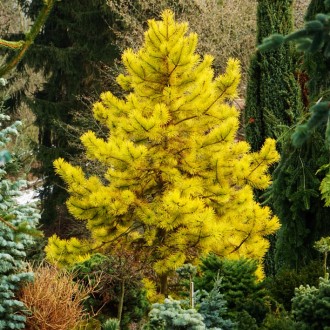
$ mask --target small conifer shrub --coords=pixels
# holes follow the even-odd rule
[[[111,318],[107,320],[103,323],[102,328],[104,330],[119,330],[119,323],[120,323],[117,319],[113,318]]]
[[[320,278],[319,286],[317,287],[306,285],[295,289],[295,295],[292,300],[292,313],[295,319],[301,327],[301,329],[306,330],[330,329],[330,305],[329,301],[330,293],[330,286],[329,275],[327,274],[325,278]]]
[[[201,302],[200,303],[198,308],[198,312],[203,316],[205,325],[206,325],[207,329],[213,329],[221,327],[222,330],[231,330],[236,328],[236,324],[229,319],[223,316],[227,314],[227,303],[223,293],[221,293],[221,284],[222,278],[217,278],[211,291],[207,293],[204,289],[200,292],[197,292],[196,300]]]
[[[63,159],[57,159],[54,164],[57,172],[66,182],[70,196],[67,202],[68,209],[78,219],[86,221],[90,235],[84,240],[73,238],[65,241],[54,235],[46,248],[48,259],[65,266],[90,257],[91,253],[111,250],[116,243],[126,244],[140,252],[147,252],[154,269],[160,277],[161,293],[167,293],[167,277],[185,263],[194,262],[200,255],[212,250],[222,255],[247,256],[261,261],[269,245],[265,236],[275,232],[279,227],[278,219],[272,215],[270,209],[255,202],[252,188],[264,189],[269,186],[271,178],[267,173],[269,166],[278,160],[279,156],[275,148],[275,141],[268,138],[259,152],[250,152],[249,144],[235,139],[239,123],[237,110],[230,104],[237,96],[237,87],[241,78],[238,60],[229,59],[225,73],[215,78],[212,66],[213,58],[207,54],[203,58],[196,53],[197,35],[193,33],[187,35],[188,23],[176,23],[172,11],[165,10],[160,21],[150,20],[144,44],[136,53],[130,48],[124,53],[122,58],[126,71],[116,79],[126,93],[124,99],[117,98],[110,91],[101,94],[101,101],[94,104],[94,117],[110,129],[108,139],[98,138],[91,130],[80,137],[89,159],[99,162],[106,168],[102,176],[86,176],[81,168],[70,164]]]
[[[181,307],[181,302],[176,300],[170,299],[165,299],[164,303],[159,303],[153,304],[153,307],[149,314],[149,322],[144,328],[144,330],[171,330],[169,329],[178,330],[183,330],[187,329],[194,330],[203,330],[207,329],[203,321],[203,316],[194,309],[185,309]]]

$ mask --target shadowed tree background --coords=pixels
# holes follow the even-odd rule
[[[282,226],[277,235],[275,262],[277,271],[283,268],[293,268],[298,271],[312,261],[320,257],[313,247],[315,241],[319,240],[323,236],[327,236],[330,232],[329,218],[330,210],[324,206],[319,189],[324,173],[318,171],[321,166],[328,163],[329,150],[324,142],[325,125],[320,125],[311,135],[309,139],[300,147],[296,148],[292,145],[291,139],[292,129],[289,133],[282,148],[281,161],[273,173],[272,198],[273,211],[279,216]],[[301,118],[296,118],[302,121],[308,116],[310,107],[315,104],[319,97],[328,93],[329,78],[327,74],[328,59],[323,58],[323,48],[318,53],[305,53],[301,57],[300,70],[307,80],[307,84],[304,89],[305,108]],[[312,0],[306,13],[306,21],[313,20],[318,12],[325,12],[324,0]]]
[[[300,114],[302,109],[302,104],[300,96],[300,87],[295,77],[296,71],[296,56],[295,51],[292,45],[283,45],[277,49],[269,51],[266,53],[256,52],[251,61],[249,71],[249,77],[247,86],[246,105],[244,112],[246,140],[251,144],[252,150],[258,150],[268,136],[277,139],[277,148],[281,151],[284,137],[282,136],[288,135],[288,127],[292,126],[296,121]],[[290,33],[293,29],[294,22],[293,17],[293,0],[259,0],[257,10],[257,44],[261,43],[263,39],[272,34],[277,33],[286,34]],[[275,248],[275,236],[270,237],[271,247],[268,252],[265,259],[265,265],[266,273],[270,274],[274,274],[275,270],[274,258]],[[262,200],[260,191],[256,191],[255,194],[257,199]]]
[[[258,150],[264,142],[267,137],[279,138],[285,127],[289,127],[294,124],[301,110],[300,93],[300,89],[295,77],[295,68],[296,70],[294,48],[290,45],[284,45],[279,48],[266,53],[256,52],[251,61],[249,72],[249,77],[247,91],[245,113],[245,125],[246,139],[251,145],[253,150]],[[259,0],[257,10],[257,44],[261,43],[263,39],[270,35],[275,33],[288,34],[293,30],[293,0]]]

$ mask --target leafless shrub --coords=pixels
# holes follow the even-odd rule
[[[53,266],[47,264],[43,264],[34,270],[34,281],[23,287],[20,292],[20,299],[25,305],[29,313],[26,324],[26,330],[63,330],[74,329],[86,315],[82,304],[85,298],[93,291],[93,287],[89,286],[83,286],[79,283],[73,281],[74,275],[66,271],[60,270]]]

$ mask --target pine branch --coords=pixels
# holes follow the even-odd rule
[[[16,231],[18,230],[18,228],[14,226],[10,223],[4,219],[0,216],[0,221],[13,230]]]
[[[299,147],[307,140],[312,130],[328,120],[329,116],[330,106],[330,101],[323,101],[325,102],[320,102],[314,105],[310,110],[312,114],[307,123],[298,126],[292,136],[292,142],[294,146]],[[330,135],[329,124],[328,122],[326,133],[326,142],[329,146],[330,140]]]
[[[26,32],[25,41],[21,40],[22,41],[13,42],[0,39],[0,47],[2,47],[14,50],[19,50],[14,57],[10,59],[7,63],[0,67],[0,78],[6,74],[16,67],[17,65],[22,59],[25,54],[29,48],[33,43],[35,39],[41,30],[51,11],[54,5],[56,0],[44,0],[44,5],[37,18],[35,22],[27,34]]]
[[[2,39],[0,39],[0,47],[11,49],[15,50],[20,49],[23,47],[24,43],[24,41],[9,41]]]

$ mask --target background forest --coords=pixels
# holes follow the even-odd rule
[[[0,7],[0,308],[0,329],[80,330],[87,329],[330,329],[330,288],[327,257],[330,246],[329,101],[330,1],[318,0],[216,0],[138,0],[134,1],[118,0],[1,0]]]

